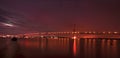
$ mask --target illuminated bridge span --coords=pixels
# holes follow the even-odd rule
[[[78,38],[120,38],[120,33],[118,32],[42,32],[38,33],[34,33],[22,34],[20,34],[15,36],[20,37],[24,38],[22,37],[27,38],[34,38],[38,37],[41,38],[71,38],[75,36]]]
[[[120,33],[118,32],[42,32],[38,33],[29,33],[25,34],[11,35],[0,35],[0,37],[12,37],[25,38],[71,38],[75,37],[80,38],[120,38]]]

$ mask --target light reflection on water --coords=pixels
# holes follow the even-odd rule
[[[26,39],[28,40],[23,39],[16,41],[12,41],[7,39],[1,40],[0,41],[0,46],[1,44],[0,51],[0,58],[52,58],[50,57],[55,58],[119,58],[120,46],[119,44],[120,40],[116,40],[104,39],[66,39],[68,38],[60,39],[46,39],[48,38],[41,39],[38,38],[34,39]]]

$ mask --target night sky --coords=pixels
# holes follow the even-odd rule
[[[73,25],[76,24],[77,28],[76,26],[77,31],[120,31],[120,1],[118,0],[82,0],[0,0],[0,33],[10,34],[14,34],[30,32],[34,32],[53,31],[72,31],[73,29]]]

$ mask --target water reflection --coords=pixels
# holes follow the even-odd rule
[[[22,39],[17,42],[17,41],[4,40],[0,40],[0,46],[1,44],[0,51],[0,58],[119,58],[119,51],[120,53],[119,47],[120,49],[119,42],[120,40],[103,39],[76,39],[64,38],[56,39],[40,38],[36,38],[34,39],[30,39],[22,40]]]
[[[117,58],[118,56],[117,50],[118,52],[117,47],[117,40],[113,40],[112,53],[113,51],[114,57],[112,54],[112,57]]]
[[[73,53],[75,57],[77,52],[77,47],[75,46],[77,46],[76,43],[76,41],[78,40],[74,39],[73,46]]]
[[[21,51],[20,47],[19,47],[19,45],[17,41],[12,41],[8,39],[8,40],[1,40],[0,44],[1,43],[0,45],[1,45],[1,48],[0,48],[0,58],[25,58],[23,54]],[[1,42],[2,42],[2,43]]]

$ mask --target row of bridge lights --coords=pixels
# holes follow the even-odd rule
[[[109,34],[113,34],[111,33],[116,34],[118,34],[118,32],[48,32],[48,34],[55,34],[64,33],[62,34],[66,33],[70,33],[74,34],[79,33],[86,33],[84,34],[90,33],[88,34],[94,33],[92,34],[100,33],[107,34],[105,33]]]
[[[118,34],[118,32],[101,32],[104,34],[109,33],[107,34],[115,33],[113,34]],[[88,34],[93,33],[95,34],[97,32],[83,32],[87,34],[90,33]],[[73,36],[72,39],[77,39],[77,36]]]
[[[81,33],[79,32],[48,32],[48,34],[57,33]]]
[[[16,35],[0,35],[0,37],[6,38],[7,37],[19,37]]]
[[[42,32],[38,33],[33,33],[25,34],[23,35],[27,35],[40,34],[81,34],[79,33],[88,34],[100,34],[98,33],[107,34],[118,34],[120,32]]]
[[[118,34],[118,32],[83,32],[86,33],[90,33],[88,34],[92,33],[96,34],[97,33],[101,33],[106,34],[106,33],[110,34],[115,33],[113,34]]]
[[[44,35],[46,33],[51,34],[55,34],[64,33],[62,34],[66,33],[70,33],[75,34],[79,33],[92,34],[92,33],[95,34],[99,33],[108,34],[118,34],[120,32],[44,32]],[[1,36],[6,37],[13,37],[15,35],[0,35],[1,38]],[[29,34],[23,34],[25,35],[29,35],[32,34],[30,35],[35,34],[41,34],[39,33],[31,33]],[[41,31],[41,33],[42,33],[42,32]]]

